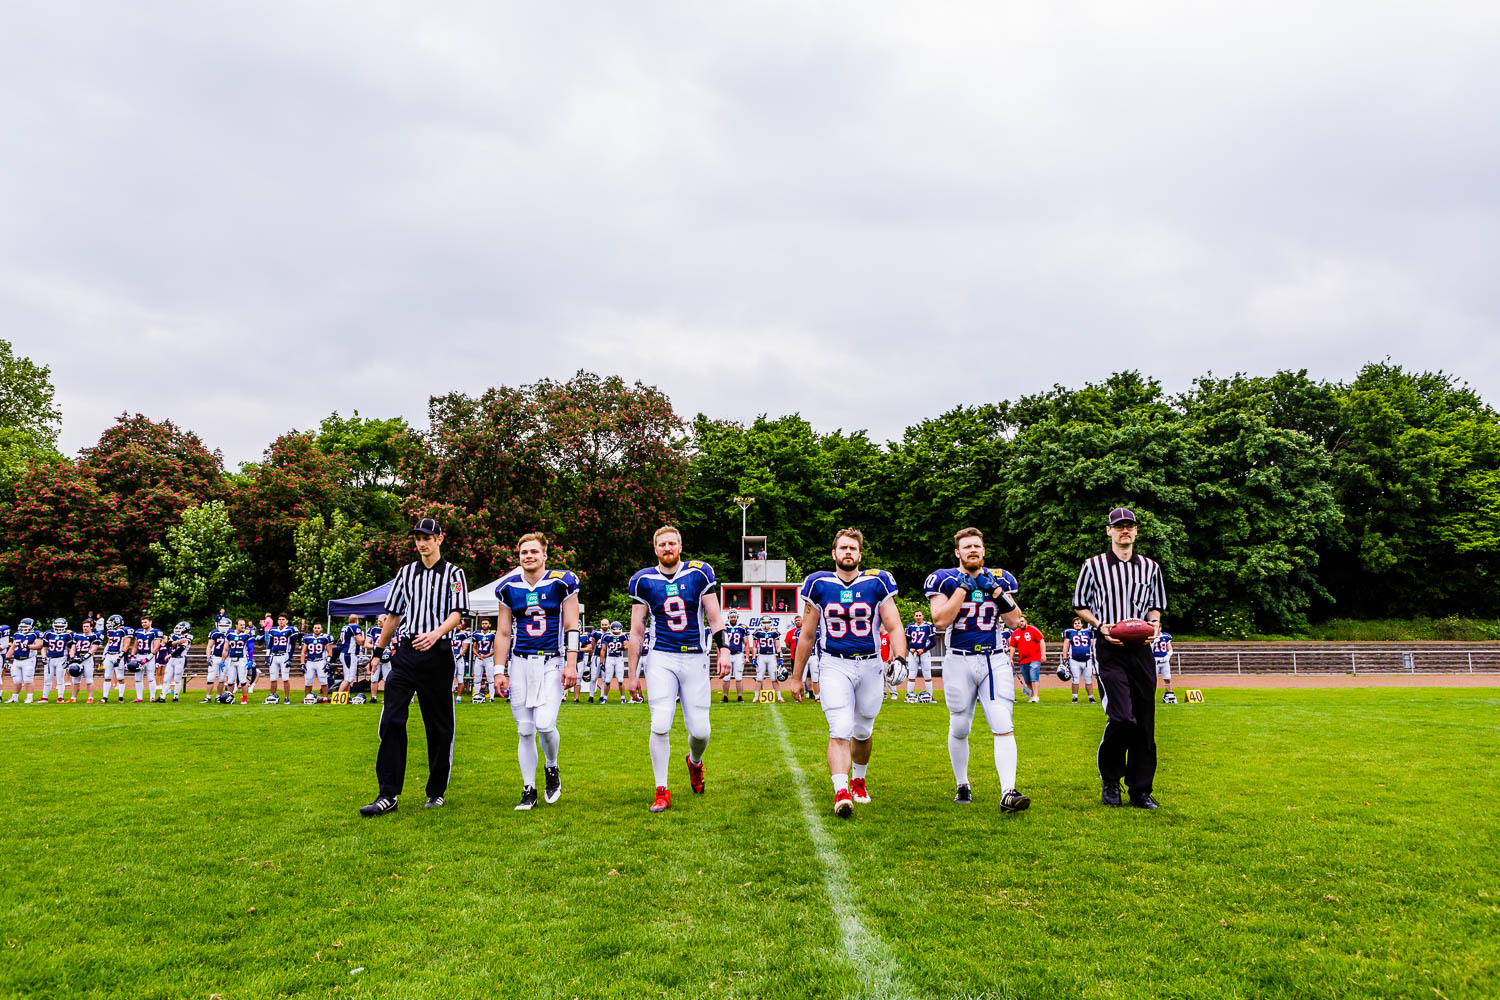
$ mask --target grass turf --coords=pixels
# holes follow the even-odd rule
[[[880,994],[953,997],[1490,997],[1500,993],[1500,690],[1208,690],[1206,703],[1158,710],[1160,812],[1101,808],[1092,760],[1103,718],[1051,688],[1042,706],[1017,705],[1022,787],[1034,800],[1029,813],[1001,816],[988,738],[973,741],[974,805],[953,806],[943,707],[887,703],[879,720],[869,803],[847,823],[831,816],[821,713],[816,706],[714,705],[706,796],[691,796],[680,759],[673,764],[674,807],[651,816],[645,707],[566,705],[562,716],[564,795],[560,804],[516,814],[515,730],[505,705],[460,706],[458,746],[447,808],[421,809],[426,755],[415,710],[408,787],[398,814],[365,821],[354,810],[373,795],[376,708],[169,705],[0,706],[0,740],[10,848],[0,891],[0,995],[22,997],[838,997]],[[825,837],[811,838],[776,726],[779,714]],[[829,890],[843,885],[847,912],[835,912]],[[673,751],[686,751],[679,721]]]

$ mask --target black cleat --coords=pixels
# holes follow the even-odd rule
[[[424,804],[424,808],[431,809],[440,808],[445,805],[445,797],[440,795],[433,797],[429,797]]]
[[[1025,811],[1030,806],[1030,798],[1013,788],[1003,794],[1000,806],[1001,811],[1005,813],[1014,813]]]
[[[556,766],[545,766],[545,789],[544,798],[546,803],[553,804],[560,798],[561,790],[560,768]]]
[[[970,804],[972,800],[971,787],[967,784],[962,784],[957,787],[957,791],[954,798],[955,804]]]
[[[1138,794],[1132,793],[1129,797],[1130,806],[1140,809],[1154,810],[1159,808],[1159,805],[1149,792]]]
[[[515,811],[529,811],[537,804],[538,798],[537,792],[534,786],[527,785],[523,789],[523,793],[520,801],[515,807]]]
[[[743,704],[744,700],[743,696],[738,696],[736,700],[738,702]]]
[[[728,703],[728,700],[727,695],[723,695],[722,697],[721,695],[721,703]]]
[[[1103,783],[1101,795],[1101,801],[1105,806],[1118,807],[1122,805],[1120,790],[1117,782],[1105,780]]]
[[[396,797],[382,795],[371,803],[360,808],[359,811],[362,816],[371,817],[383,815],[397,810],[398,806]]]

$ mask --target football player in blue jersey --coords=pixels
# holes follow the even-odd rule
[[[736,684],[737,702],[743,702],[743,679],[745,667],[746,647],[750,632],[749,628],[740,624],[737,611],[731,610],[727,615],[728,622],[724,631],[730,654],[732,672],[721,680],[722,689],[721,703],[727,703],[731,679]]]
[[[245,687],[248,681],[249,666],[253,659],[255,633],[244,618],[236,620],[233,630],[227,634],[228,654],[225,662],[226,668],[226,682],[232,686],[234,692],[238,692],[240,704],[246,704],[248,699]]]
[[[1015,788],[1017,753],[1012,721],[1015,694],[1006,647],[999,644],[999,627],[1001,620],[1015,628],[1023,617],[1011,594],[1018,589],[1012,576],[986,568],[982,532],[969,526],[954,535],[958,567],[938,570],[927,577],[924,588],[935,628],[946,630],[948,652],[943,665],[943,689],[950,716],[948,743],[957,790],[954,802],[967,804],[973,800],[968,775],[969,739],[976,703],[982,706],[994,738],[994,758],[1002,792],[1000,807],[1003,812],[1019,812],[1029,807],[1030,799]]]
[[[136,676],[136,693],[135,704],[148,701],[147,694],[149,688],[150,700],[154,701],[156,696],[156,672],[155,655],[163,638],[161,630],[154,628],[150,616],[142,616],[140,627],[133,631],[131,641],[130,665]]]
[[[17,702],[17,692],[24,689],[26,704],[31,704],[33,700],[38,657],[45,644],[41,633],[36,630],[33,619],[25,618],[20,621],[12,638],[10,653],[13,687],[10,702]]]
[[[206,652],[207,668],[204,697],[201,702],[205,704],[214,702],[222,692],[227,671],[228,643],[228,636],[232,628],[232,622],[226,616],[220,616],[208,636]]]
[[[65,696],[65,683],[67,655],[73,643],[73,635],[65,619],[60,618],[53,620],[51,629],[42,634],[44,660],[42,693],[39,702],[45,704],[49,702],[49,690],[55,689],[58,703],[62,703]]]
[[[125,668],[128,641],[132,634],[124,625],[123,617],[115,613],[105,621],[104,644],[102,656],[102,702],[108,703],[111,684],[117,684],[119,692],[118,701],[123,703],[125,688]]]
[[[523,534],[516,545],[520,566],[503,576],[496,586],[498,626],[495,653],[502,689],[507,691],[518,734],[518,761],[523,783],[522,797],[515,810],[528,812],[538,801],[535,783],[539,742],[545,759],[545,801],[551,805],[561,797],[558,720],[564,690],[577,682],[579,650],[579,580],[571,571],[547,569],[548,540],[541,532]]]
[[[1071,681],[1072,704],[1078,704],[1080,683],[1084,687],[1090,704],[1095,703],[1093,668],[1093,631],[1085,627],[1081,619],[1075,616],[1071,628],[1063,630],[1062,634],[1065,646],[1065,651],[1058,677]],[[1069,676],[1062,677],[1064,672]]]
[[[1172,635],[1164,631],[1159,631],[1158,635],[1151,641],[1151,649],[1157,674],[1163,681],[1165,686],[1162,698],[1163,704],[1176,704],[1176,698],[1172,690],[1171,659],[1173,654]]]
[[[573,703],[578,703],[580,692],[588,691],[592,702],[592,672],[590,667],[595,645],[594,632],[587,628],[580,617],[579,627],[580,637],[580,645],[578,659],[578,677],[576,683],[571,687]]]
[[[10,626],[0,623],[0,683],[12,683],[9,662],[9,658],[13,643]],[[13,696],[15,692],[14,686],[12,692]]]
[[[87,686],[87,703],[94,703],[94,675],[96,654],[102,647],[101,636],[94,631],[93,619],[85,618],[80,631],[73,633],[73,644],[69,654],[67,672],[74,686],[69,698],[70,703],[77,703],[78,688]]]
[[[461,702],[462,692],[466,677],[468,664],[468,645],[469,633],[465,632],[461,624],[449,633],[452,654],[454,662],[454,675],[452,685],[452,692],[455,703]]]
[[[390,658],[392,654],[388,645],[379,655],[372,657],[369,666],[370,687],[371,691],[369,703],[379,703],[380,685],[388,678],[391,668]],[[377,616],[370,634],[378,639],[384,627],[386,615],[382,613]]]
[[[932,677],[930,652],[935,632],[934,625],[925,621],[922,611],[916,611],[913,617],[913,623],[906,628],[906,632],[911,668],[906,684],[906,701],[932,702],[933,698],[927,687]]]
[[[803,606],[802,629],[794,660],[792,680],[795,698],[801,701],[802,678],[810,659],[817,657],[821,672],[821,703],[829,731],[827,758],[834,791],[834,812],[842,818],[852,816],[854,804],[871,802],[865,779],[873,745],[873,726],[885,699],[886,666],[880,651],[882,625],[890,636],[891,661],[889,677],[894,684],[904,680],[907,667],[905,633],[893,598],[898,592],[894,579],[886,570],[861,570],[864,536],[858,529],[846,528],[835,533],[831,554],[836,569],[813,572],[803,581],[798,594]],[[805,641],[810,632],[815,641]]]
[[[494,652],[496,635],[492,620],[483,619],[478,630],[471,634],[469,641],[474,659],[472,703],[487,702],[493,700],[497,675],[494,662]]]
[[[338,688],[339,692],[348,692],[353,683],[358,680],[359,651],[366,641],[363,629],[360,625],[358,615],[350,614],[341,628],[338,643],[338,660],[341,670],[340,682]]]
[[[710,666],[705,641],[705,626],[712,635],[719,678],[729,675],[731,663],[714,571],[705,561],[681,559],[682,538],[677,528],[666,525],[655,532],[653,541],[657,563],[633,574],[626,589],[633,603],[628,657],[632,692],[641,691],[640,660],[649,618],[653,637],[646,668],[646,684],[651,722],[650,755],[656,790],[651,812],[661,812],[670,807],[671,795],[667,784],[671,753],[670,735],[679,696],[690,745],[686,760],[692,792],[700,795],[704,790],[703,755],[710,737],[709,708],[711,700]]]
[[[291,642],[296,630],[289,625],[289,615],[283,613],[277,616],[276,625],[264,631],[264,641],[267,651],[267,668],[271,689],[266,699],[267,704],[290,704]],[[278,682],[282,684],[282,695],[278,697],[275,686]]]
[[[330,648],[333,644],[333,637],[322,632],[322,624],[314,621],[311,633],[302,636],[301,662],[304,673],[304,693],[303,704],[316,704],[326,699],[323,693],[325,686],[328,682],[327,663]]]
[[[600,698],[602,703],[608,700],[609,684],[614,683],[622,705],[629,703],[626,688],[626,670],[628,637],[623,629],[623,622],[618,620],[610,623],[608,632],[603,640],[604,658],[601,676]]]
[[[776,692],[778,703],[785,700],[778,686],[777,676],[779,668],[778,649],[782,638],[777,628],[777,619],[764,616],[753,631],[749,633],[748,644],[753,650],[757,691],[772,690]]]

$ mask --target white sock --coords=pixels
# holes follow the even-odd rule
[[[906,691],[908,694],[913,693],[915,688],[915,684],[914,680],[909,679],[906,683]]]
[[[1002,792],[1015,788],[1017,765],[1017,746],[1013,732],[1002,735],[995,735],[994,740],[994,757]]]
[[[849,777],[847,774],[839,773],[831,776],[832,784],[836,794],[841,791],[847,791],[849,784]]]
[[[650,738],[650,753],[654,782],[657,787],[666,787],[670,760],[670,735],[652,732]]]
[[[560,737],[559,732],[555,729],[550,731],[537,733],[548,767],[553,767],[557,766]]]
[[[138,675],[135,686],[136,696],[138,699],[143,697],[144,691],[144,679]]]
[[[524,787],[535,787],[535,779],[538,757],[535,734],[519,737],[518,750],[518,759]]]
[[[868,764],[853,763],[851,770],[851,779],[864,779],[867,770]]]
[[[702,764],[702,756],[708,744],[708,738],[697,738],[690,735],[689,740],[689,757],[693,764],[698,765]]]
[[[948,745],[953,773],[957,785],[964,785],[969,784],[968,768],[970,753],[969,742],[967,736],[962,738],[956,737],[950,734],[948,738]]]

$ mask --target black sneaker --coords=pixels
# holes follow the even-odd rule
[[[362,816],[371,817],[382,815],[395,811],[398,807],[397,798],[382,795],[371,803],[360,808],[359,811]]]
[[[957,791],[953,801],[958,804],[970,804],[972,801],[971,787],[967,784],[962,784],[957,787]]]
[[[728,703],[728,700],[727,695],[723,695],[722,697],[721,695],[721,703]]]
[[[593,703],[595,702],[595,698],[591,695],[588,699],[588,703]]]
[[[545,802],[552,805],[560,798],[561,790],[560,768],[556,766],[545,766]]]
[[[1151,810],[1160,809],[1159,805],[1149,792],[1137,794],[1133,792],[1129,797],[1130,805],[1136,808]]]
[[[744,700],[743,696],[738,696],[736,700],[738,702],[743,704]]]
[[[1013,788],[1003,794],[1000,806],[1001,811],[1007,813],[1016,813],[1026,810],[1030,804],[1030,798]]]
[[[1101,800],[1102,804],[1113,807],[1118,807],[1122,805],[1120,790],[1117,782],[1105,780],[1102,785]]]
[[[537,792],[534,786],[529,785],[524,787],[520,802],[515,807],[515,811],[529,811],[537,804],[538,798]]]
[[[424,808],[431,809],[444,807],[445,803],[445,797],[441,796],[429,797],[424,804]]]

